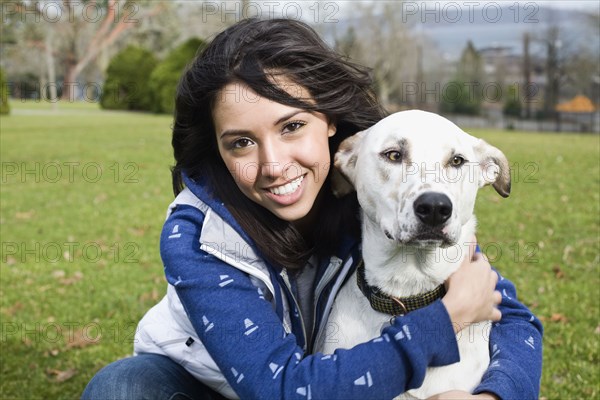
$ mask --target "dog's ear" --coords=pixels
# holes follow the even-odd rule
[[[334,157],[334,169],[332,172],[332,191],[336,197],[342,197],[354,191],[355,174],[357,158],[357,153],[364,136],[368,131],[368,129],[359,132],[354,135],[349,137],[342,141]]]
[[[501,196],[505,198],[509,196],[511,188],[511,180],[510,169],[507,158],[500,150],[481,139],[479,139],[474,147],[475,153],[478,159],[481,170],[480,181],[479,180],[480,187],[491,183],[494,188]]]

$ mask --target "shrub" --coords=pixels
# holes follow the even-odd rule
[[[148,84],[151,73],[157,64],[157,60],[151,52],[142,48],[133,46],[129,46],[115,56],[110,62],[107,71],[106,80],[103,89],[100,103],[102,108],[108,109],[127,110],[137,110],[148,111],[152,110],[153,99],[151,91]]]
[[[469,85],[465,82],[456,80],[448,83],[442,95],[441,111],[447,113],[457,114],[478,115],[480,112],[482,99],[478,92],[470,89],[471,85]]]
[[[152,110],[159,113],[172,113],[174,110],[176,88],[183,71],[186,67],[193,59],[198,51],[205,47],[206,43],[199,38],[193,38],[172,50],[167,57],[156,66],[150,77],[149,85],[153,94],[154,103]]]
[[[10,114],[10,108],[8,100],[8,88],[4,72],[0,67],[0,114],[5,115]]]
[[[508,87],[508,93],[504,104],[503,111],[504,115],[508,116],[517,117],[521,117],[522,108],[520,100],[518,96],[518,91],[516,84]]]

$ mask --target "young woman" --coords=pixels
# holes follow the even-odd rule
[[[541,371],[541,324],[517,299],[513,284],[498,276],[480,254],[465,262],[449,281],[446,296],[430,305],[394,319],[382,331],[382,338],[328,355],[311,353],[316,340],[336,340],[337,327],[327,326],[327,316],[335,295],[345,281],[360,260],[360,236],[356,195],[337,199],[331,194],[331,160],[341,140],[374,124],[385,115],[372,91],[368,72],[331,51],[310,27],[292,20],[244,20],[220,33],[189,67],[179,83],[172,141],[176,163],[173,169],[174,202],[170,206],[161,238],[161,253],[169,286],[165,298],[145,315],[136,334],[135,356],[108,365],[93,378],[83,395],[83,399],[146,398],[336,399],[389,399],[421,384],[427,367],[446,365],[458,361],[455,336],[467,323],[494,320],[490,338],[491,364],[473,398],[537,398]],[[390,340],[404,327],[411,330],[410,340]],[[469,393],[441,393],[438,398],[466,398]]]

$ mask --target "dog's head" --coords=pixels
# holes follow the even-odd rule
[[[478,188],[490,183],[502,197],[507,197],[510,192],[510,171],[507,159],[501,151],[482,140],[471,136],[446,119],[436,114],[414,110],[392,114],[367,130],[358,133],[342,142],[335,156],[335,166],[344,176],[334,179],[333,186],[336,195],[341,196],[355,189],[365,216],[378,225],[389,239],[405,245],[423,245],[452,246],[459,240],[462,228],[472,217]]]

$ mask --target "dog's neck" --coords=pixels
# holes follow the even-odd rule
[[[365,265],[365,277],[368,284],[377,287],[383,292],[391,296],[400,297],[416,295],[433,289],[445,281],[460,265],[469,252],[469,243],[475,231],[476,220],[474,215],[463,227],[459,241],[455,246],[444,248],[434,246],[426,247],[405,246],[387,238],[378,225],[368,218],[363,216],[363,257]]]

